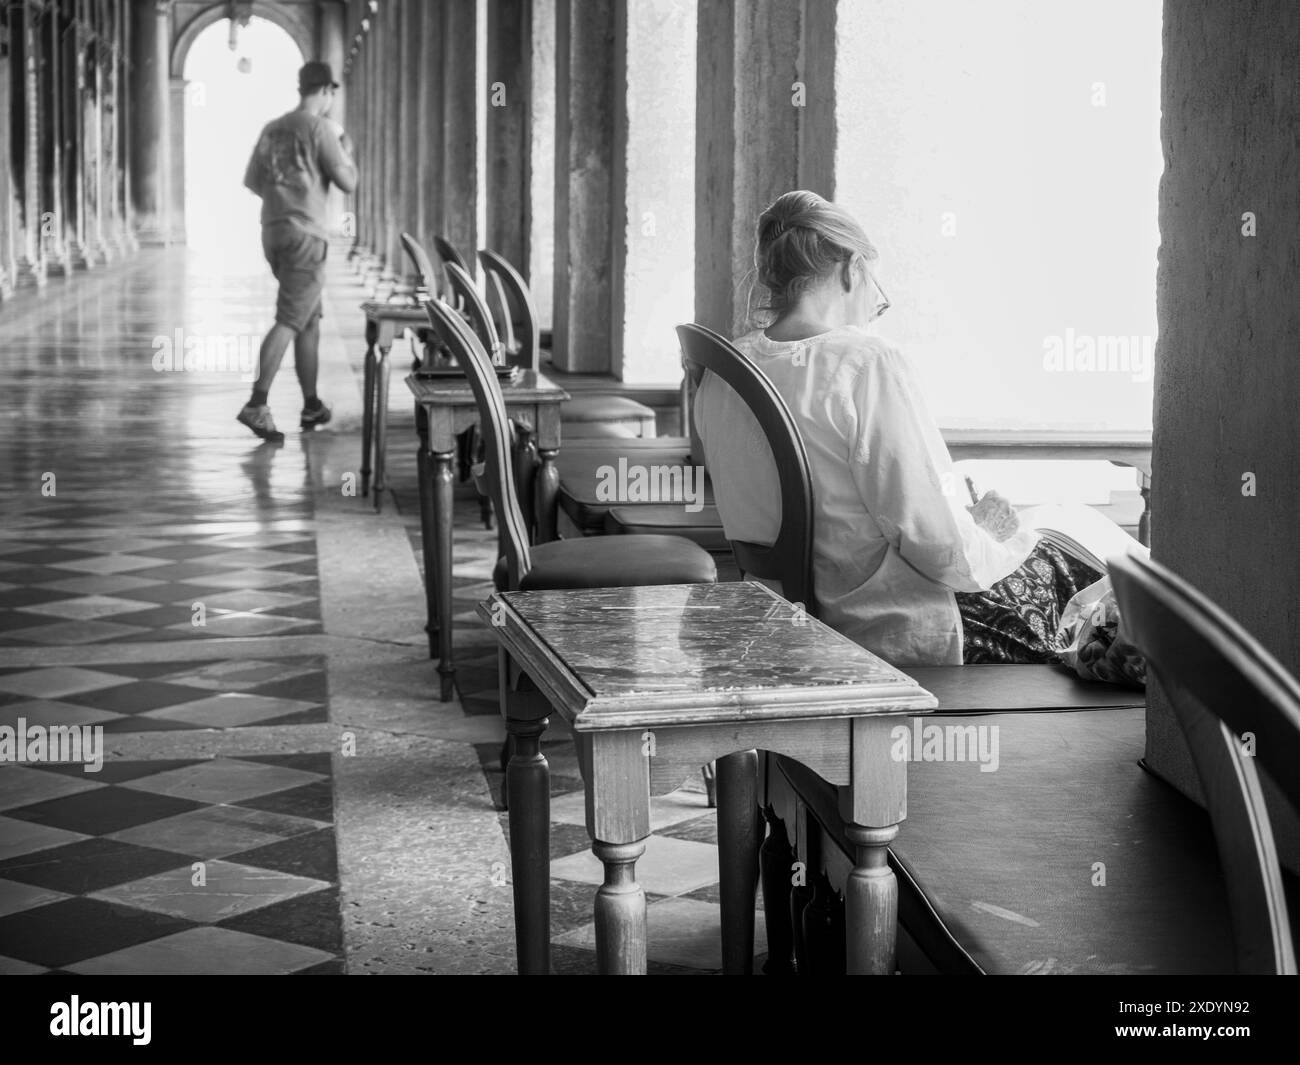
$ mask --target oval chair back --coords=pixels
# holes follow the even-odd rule
[[[503,316],[506,322],[518,322],[517,346],[507,338],[508,357],[512,363],[524,370],[540,370],[540,331],[538,314],[529,287],[517,270],[503,256],[485,248],[477,253],[486,275],[499,286],[504,298]]]
[[[452,264],[458,266],[468,274],[469,270],[467,262],[455,247],[446,239],[440,235],[435,235],[433,239],[435,250],[445,265]]]
[[[450,350],[465,373],[476,402],[485,449],[488,490],[497,514],[499,547],[506,561],[507,590],[515,590],[531,567],[527,528],[514,487],[511,448],[511,433],[504,399],[491,361],[475,334],[458,314],[447,305],[429,300],[425,305],[432,326]]]
[[[785,402],[760,367],[721,336],[700,325],[687,324],[676,327],[687,371],[698,379],[705,368],[720,377],[745,403],[763,431],[775,461],[781,496],[781,523],[776,541],[769,546],[731,540],[732,551],[743,574],[780,581],[785,599],[802,604],[807,615],[818,616],[813,579],[812,553],[813,533],[813,505],[810,469],[802,438]]]
[[[1239,624],[1170,570],[1150,560],[1130,555],[1109,560],[1109,570],[1124,625],[1168,697],[1187,743],[1209,808],[1227,887],[1239,973],[1296,974],[1297,964],[1276,847],[1256,766],[1263,766],[1296,811],[1300,806],[1300,683]],[[1254,746],[1247,752],[1242,736],[1251,733]]]
[[[417,274],[417,299],[435,298],[440,294],[436,274],[427,251],[409,233],[403,232],[400,236],[401,242]]]
[[[483,347],[490,355],[491,361],[498,364],[504,364],[504,350],[491,315],[485,302],[467,271],[455,263],[447,263],[445,269],[454,302],[467,316],[475,334]]]

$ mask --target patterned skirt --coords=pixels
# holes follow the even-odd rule
[[[1077,592],[1100,579],[1102,575],[1091,567],[1067,556],[1054,546],[1041,540],[1020,568],[984,592],[955,593],[964,631],[963,657],[965,664],[990,663],[1046,664],[1060,661],[1053,645],[1062,612],[1068,602]]]

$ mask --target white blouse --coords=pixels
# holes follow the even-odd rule
[[[814,502],[814,580],[822,621],[895,665],[962,664],[962,628],[953,592],[985,590],[1020,567],[1036,543],[1038,534],[1026,528],[1001,544],[976,524],[966,509],[970,497],[923,399],[913,367],[897,348],[857,327],[844,327],[800,341],[776,342],[757,330],[734,343],[762,368],[787,403],[802,434],[812,474]],[[773,544],[780,529],[780,502],[775,463],[763,433],[747,407],[725,383],[706,372],[695,397],[694,415],[726,537],[761,544]]]

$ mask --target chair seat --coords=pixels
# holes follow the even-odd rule
[[[532,567],[520,582],[520,590],[563,589],[606,587],[628,587],[671,584],[711,583],[716,580],[716,567],[709,553],[689,540],[673,536],[648,535],[644,536],[602,537],[554,541],[534,546],[530,551]],[[505,583],[505,559],[500,559],[494,572],[494,582],[499,589]]]
[[[906,720],[907,727],[991,725],[998,728],[998,769],[989,773],[970,763],[912,760],[908,767],[908,815],[890,849],[890,862],[900,880],[900,922],[929,960],[943,971],[998,973],[1214,973],[1234,971],[1234,958],[1224,881],[1207,813],[1140,767],[1145,741],[1145,711],[1133,707],[1079,712],[920,716]],[[851,853],[837,811],[835,789],[795,762],[781,758],[778,767],[842,851]],[[1105,864],[1105,886],[1096,885],[1098,861]]]
[[[725,552],[730,549],[716,506],[708,504],[697,512],[687,511],[684,504],[635,504],[611,508],[605,516],[604,531],[611,535],[632,535],[663,534],[687,537],[708,551]]]
[[[652,505],[600,499],[597,490],[601,480],[597,473],[603,465],[617,470],[620,458],[626,458],[628,465],[687,465],[689,461],[689,446],[664,448],[640,446],[635,442],[610,441],[603,447],[594,442],[587,446],[561,449],[555,462],[559,478],[558,504],[578,528],[588,535],[603,533],[606,513],[614,507]],[[707,506],[714,504],[711,484],[706,477],[702,501]]]
[[[562,421],[569,423],[615,421],[642,422],[648,420],[653,430],[656,415],[653,409],[628,397],[609,395],[588,395],[578,394],[570,398],[562,407]],[[647,435],[654,436],[653,431]]]

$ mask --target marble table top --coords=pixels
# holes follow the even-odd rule
[[[478,609],[501,641],[578,731],[639,726],[911,712],[935,708],[936,700],[908,676],[797,608],[759,583],[733,583],[496,593]]]
[[[418,403],[435,403],[443,405],[473,405],[475,401],[468,379],[463,376],[427,377],[411,373],[404,380]],[[499,382],[506,403],[530,402],[559,403],[570,398],[568,393],[537,371],[521,369],[512,380]]]

